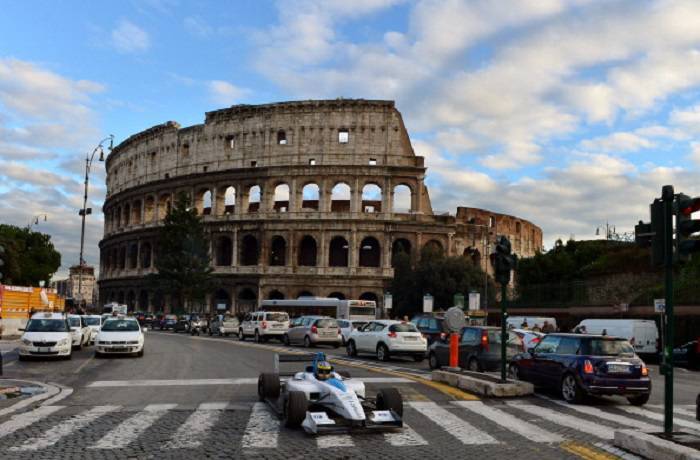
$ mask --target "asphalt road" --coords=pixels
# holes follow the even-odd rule
[[[25,412],[0,417],[0,450],[3,458],[228,458],[241,455],[265,458],[303,458],[316,454],[324,458],[465,458],[473,456],[484,458],[612,458],[623,453],[612,448],[611,437],[615,428],[655,429],[661,426],[658,393],[662,388],[656,381],[654,401],[640,411],[618,398],[599,399],[586,406],[568,406],[551,394],[506,401],[479,401],[468,395],[431,384],[421,378],[427,373],[427,364],[401,359],[381,364],[372,357],[349,360],[342,349],[324,348],[338,369],[350,372],[355,379],[365,379],[368,395],[374,395],[380,387],[395,387],[402,393],[405,403],[404,422],[409,426],[396,433],[361,433],[314,437],[281,427],[276,417],[257,398],[256,380],[260,372],[271,370],[274,352],[286,349],[277,343],[259,344],[238,341],[235,337],[223,338],[148,331],[144,358],[94,359],[92,348],[76,351],[71,361],[10,362],[5,368],[5,378],[56,382],[75,390],[66,399]],[[700,389],[698,373],[677,372],[677,429],[700,431],[700,423],[690,418],[692,392]]]

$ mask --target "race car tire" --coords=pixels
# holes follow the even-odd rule
[[[290,391],[284,409],[284,418],[285,426],[289,428],[298,428],[305,419],[308,407],[308,403],[304,392],[296,391]]]
[[[260,375],[258,383],[258,394],[261,401],[263,401],[267,398],[276,399],[280,396],[280,380],[278,374],[270,373],[264,373]]]
[[[347,379],[351,378],[351,374],[347,371],[343,370],[339,371],[336,371],[337,373],[338,374],[345,379]]]
[[[356,357],[357,355],[357,351],[354,340],[350,340],[347,344],[346,349],[347,355],[351,357]]]
[[[391,410],[401,417],[403,417],[403,403],[401,395],[395,388],[383,388],[379,390],[376,399],[376,405],[378,410]]]

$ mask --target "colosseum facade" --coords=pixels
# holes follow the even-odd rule
[[[157,231],[179,191],[190,194],[211,238],[212,267],[221,285],[207,296],[207,307],[224,306],[235,313],[253,308],[260,299],[297,297],[307,295],[381,300],[393,275],[392,253],[402,249],[415,258],[424,245],[437,245],[451,255],[468,256],[489,272],[488,249],[496,234],[510,236],[515,253],[529,257],[542,247],[542,232],[536,225],[518,217],[462,206],[454,214],[434,214],[425,180],[424,158],[415,154],[400,113],[392,101],[339,99],[236,106],[206,113],[204,124],[183,128],[171,121],[133,135],[117,146],[107,160],[107,194],[104,206],[104,237],[100,243],[101,254],[99,287],[101,302],[117,301],[142,310],[159,310],[169,305],[167,293],[153,292],[143,278],[153,272]]]

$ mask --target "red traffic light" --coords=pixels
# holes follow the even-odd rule
[[[684,215],[689,216],[693,213],[700,210],[700,197],[696,197],[692,198],[688,196],[683,194],[679,194],[678,200],[678,204],[679,212]]]

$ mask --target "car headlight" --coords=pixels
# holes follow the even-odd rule
[[[22,338],[21,343],[28,346],[32,345],[32,341],[25,338]]]
[[[59,340],[57,343],[58,346],[63,346],[68,345],[69,341],[68,337],[63,339]]]

